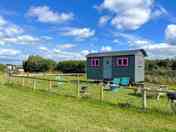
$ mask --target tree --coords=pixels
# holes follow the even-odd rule
[[[176,60],[172,62],[171,66],[172,70],[176,70]]]
[[[39,56],[29,56],[27,60],[23,62],[23,67],[26,73],[27,72],[45,72],[50,71],[55,69],[56,63],[55,61],[48,59],[43,58]]]

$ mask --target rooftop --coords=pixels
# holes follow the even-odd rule
[[[92,53],[89,54],[85,57],[93,57],[108,56],[117,56],[130,55],[134,55],[138,53],[142,53],[144,56],[145,58],[147,55],[147,54],[145,50],[143,49],[138,49],[134,50],[124,50],[120,51],[106,52]]]

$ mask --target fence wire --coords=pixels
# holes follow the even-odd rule
[[[53,80],[57,77],[51,76],[53,77],[46,77],[42,79],[41,78],[25,77],[21,77],[13,76],[15,77],[10,77],[8,82],[29,88],[33,89],[34,90],[39,90],[46,91],[60,95],[74,97],[84,98],[88,98],[94,100],[98,100],[112,104],[118,105],[122,107],[130,107],[140,109],[142,108],[143,99],[142,96],[144,95],[137,93],[136,95],[135,90],[130,90],[126,87],[119,88],[117,92],[113,92],[110,90],[103,90],[103,94],[102,91],[102,87],[103,85],[99,83],[94,83],[87,81],[83,80],[85,79],[81,77],[78,78],[77,76],[75,77],[67,76],[62,79],[62,81],[57,80]],[[166,96],[162,97],[158,102],[156,99],[156,95],[157,93],[152,91],[148,91],[146,97],[147,95],[147,108],[151,110],[158,111],[166,113],[167,112],[172,112],[170,105]],[[147,83],[147,87],[155,87],[155,86],[148,84]],[[83,89],[81,88],[86,88],[86,91],[82,92],[79,92]]]

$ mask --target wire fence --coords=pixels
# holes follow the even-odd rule
[[[162,90],[153,89],[151,88],[155,86],[149,86],[149,85],[145,87],[144,86],[140,87],[124,87],[118,90],[118,92],[113,92],[109,90],[107,91],[104,90],[104,86],[102,82],[100,81],[93,81],[85,80],[83,76],[85,75],[73,74],[75,75],[61,75],[59,76],[64,76],[64,79],[60,80],[55,79],[55,77],[49,75],[42,78],[43,77],[31,76],[8,76],[7,79],[8,84],[14,84],[28,88],[30,88],[34,91],[39,90],[46,91],[54,93],[61,95],[80,98],[87,98],[95,100],[98,100],[102,102],[107,102],[113,104],[119,104],[125,107],[129,107],[127,106],[130,105],[136,108],[143,109],[155,109],[159,111],[170,112],[171,110],[169,106],[168,107],[168,103],[167,99],[163,98],[162,97],[160,101],[156,101],[155,96],[159,93],[165,93],[165,94],[170,91],[166,90],[168,91]],[[140,90],[140,94],[136,94],[135,92],[137,91]],[[154,98],[150,98],[150,95],[154,96]]]

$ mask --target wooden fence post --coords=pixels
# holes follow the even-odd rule
[[[8,76],[8,83],[11,84],[13,83],[13,77],[9,75]]]
[[[15,77],[15,81],[17,85],[19,84],[18,81],[18,77]]]
[[[49,90],[53,89],[52,88],[52,81],[50,79],[49,84]]]
[[[36,81],[37,80],[33,79],[33,90],[37,89],[36,88]]]
[[[103,83],[101,83],[100,86],[100,101],[103,102],[104,96],[104,90]]]
[[[79,99],[80,95],[80,85],[79,74],[77,74],[77,96]]]
[[[16,84],[16,77],[15,76],[11,77],[13,78],[12,81],[13,79],[13,84]]]
[[[16,84],[19,85],[19,80],[17,76],[16,79]]]
[[[25,81],[23,76],[22,78],[22,86],[26,85],[25,84]]]
[[[12,80],[13,84],[16,84],[16,77],[14,75],[12,78],[13,82]]]
[[[7,83],[10,84],[10,75],[8,73],[6,76],[7,79]]]
[[[147,91],[144,87],[142,91],[143,91],[143,109],[145,110],[147,107]]]

